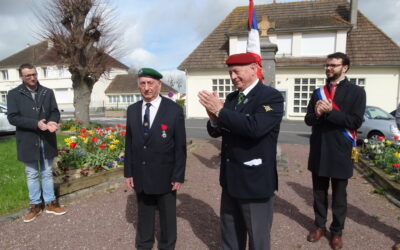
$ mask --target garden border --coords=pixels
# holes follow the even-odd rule
[[[384,195],[386,198],[400,208],[400,185],[388,179],[390,175],[387,174],[378,168],[374,166],[372,162],[365,159],[359,158],[358,163],[354,164],[355,168],[370,182],[376,187],[384,188],[385,192]],[[371,174],[372,171],[372,176]]]

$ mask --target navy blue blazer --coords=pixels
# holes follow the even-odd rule
[[[171,191],[171,182],[184,182],[184,178],[186,162],[186,138],[183,109],[176,103],[164,97],[163,96],[160,105],[146,140],[143,135],[142,116],[142,105],[143,101],[139,101],[129,106],[127,112],[127,127],[125,151],[124,177],[133,177],[134,181],[134,188],[136,192],[143,192],[146,194],[163,194]],[[165,136],[163,134],[162,125],[166,125]]]
[[[213,137],[217,137],[222,136],[220,183],[222,187],[231,196],[235,198],[248,199],[258,199],[271,197],[277,189],[278,183],[276,163],[276,152],[278,135],[283,114],[283,104],[284,100],[280,92],[273,88],[265,85],[259,82],[248,94],[242,104],[236,106],[238,91],[233,92],[227,96],[223,109],[220,111],[218,119],[218,127],[213,127],[209,121],[207,125],[208,133]]]

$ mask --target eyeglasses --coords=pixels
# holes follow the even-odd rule
[[[24,78],[37,77],[37,73],[35,73],[33,74],[23,75]]]
[[[335,68],[344,64],[325,64],[324,67],[327,68]]]

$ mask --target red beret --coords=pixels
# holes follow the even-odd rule
[[[235,54],[228,57],[225,62],[228,65],[245,65],[253,63],[257,63],[257,58],[253,55],[249,53],[241,53],[239,54]]]

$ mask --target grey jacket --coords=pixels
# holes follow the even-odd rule
[[[59,123],[60,115],[53,91],[51,89],[41,86],[38,82],[38,87],[36,97],[36,103],[29,90],[22,84],[8,92],[7,105],[8,110],[7,116],[10,123],[16,127],[16,139],[18,158],[19,161],[26,162],[36,161],[40,159],[40,153],[39,149],[41,140],[43,142],[45,158],[48,159],[54,158],[57,154],[57,147],[56,134],[48,131],[42,131],[37,127],[38,121],[45,118],[47,122],[52,121]]]

